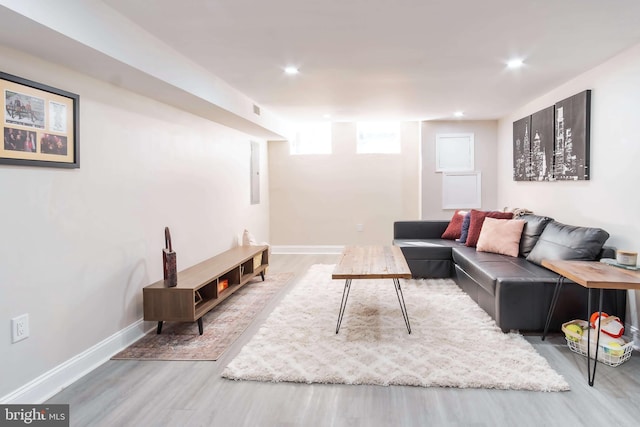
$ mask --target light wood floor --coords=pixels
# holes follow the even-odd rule
[[[470,389],[399,387],[247,382],[222,379],[220,373],[250,339],[283,296],[310,265],[318,263],[335,264],[339,257],[332,255],[273,255],[269,271],[290,271],[296,273],[296,279],[264,309],[251,325],[217,362],[169,362],[109,361],[52,398],[48,403],[69,403],[72,426],[391,426],[583,426],[616,427],[640,425],[640,355],[636,351],[629,361],[615,368],[599,364],[594,387],[587,386],[586,359],[569,351],[562,336],[553,336],[543,343],[539,336],[526,336],[528,340],[570,384],[572,391],[559,393]]]

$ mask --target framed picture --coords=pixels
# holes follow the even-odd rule
[[[436,134],[436,172],[463,171],[474,171],[474,133],[461,133],[459,134]]]
[[[530,145],[531,151],[531,158],[530,180],[535,181],[554,181],[554,174],[553,161],[554,153],[554,107],[553,105],[535,113],[531,117],[531,126],[530,131],[531,141]]]
[[[591,90],[586,90],[555,104],[555,142],[554,165],[554,179],[559,180],[589,180],[590,176],[589,164],[590,160],[590,116]]]
[[[530,140],[531,116],[527,116],[514,122],[513,123],[513,177],[514,181],[527,181],[531,180],[531,147]]]
[[[0,150],[0,164],[70,168],[79,168],[79,99],[78,95],[5,73],[0,72],[0,93],[2,100],[4,143]]]

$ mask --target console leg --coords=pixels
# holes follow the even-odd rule
[[[202,317],[198,319],[197,318],[197,322],[199,331],[199,335],[203,335],[203,324]]]
[[[263,270],[261,273],[260,271],[260,275],[262,279],[262,281],[265,281],[265,274]]]
[[[161,334],[163,323],[163,321],[158,321],[157,328],[157,334]]]

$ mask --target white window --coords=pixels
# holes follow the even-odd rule
[[[317,122],[315,123],[308,123],[300,125],[293,141],[290,141],[290,154],[294,155],[315,154],[332,154],[332,143],[331,122]]]
[[[357,153],[380,153],[385,154],[401,152],[400,137],[400,122],[381,122],[357,122]]]

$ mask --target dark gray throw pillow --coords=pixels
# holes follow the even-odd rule
[[[544,229],[537,242],[526,259],[536,264],[541,265],[543,259],[580,260],[597,260],[601,250],[604,244],[609,237],[607,232],[599,228],[593,228],[574,226],[563,224],[556,221],[551,221]]]
[[[526,214],[514,218],[526,221],[524,226],[519,248],[519,255],[523,257],[527,257],[535,246],[540,236],[546,227],[553,219],[549,217],[530,214]]]

